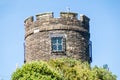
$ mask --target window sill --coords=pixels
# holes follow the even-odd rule
[[[51,54],[60,55],[65,55],[65,51],[51,51]]]

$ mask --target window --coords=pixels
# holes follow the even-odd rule
[[[53,52],[62,52],[63,50],[63,37],[52,37],[51,40],[51,47]]]
[[[67,38],[66,34],[62,34],[56,33],[57,34],[52,33],[50,34],[49,35],[49,36],[51,40],[51,53],[64,55],[66,50],[66,36]]]
[[[89,52],[90,64],[92,61],[92,41],[89,41]]]

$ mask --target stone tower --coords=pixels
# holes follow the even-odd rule
[[[91,62],[90,44],[89,37],[90,39],[89,26],[89,20],[90,20],[87,16],[83,15],[80,15],[80,19],[78,19],[78,15],[77,13],[69,12],[61,12],[60,14],[60,18],[54,18],[54,16],[53,12],[47,12],[49,13],[44,13],[38,14],[36,15],[36,19],[34,22],[34,18],[33,16],[29,17],[24,21],[25,27],[25,62],[29,62],[35,60],[48,60],[52,58],[71,57],[69,58],[81,59],[82,61],[86,61]]]

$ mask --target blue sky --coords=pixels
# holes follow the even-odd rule
[[[2,78],[5,80],[9,80],[12,73],[16,69],[16,65],[17,63],[20,67],[23,63],[24,59],[24,50],[23,46],[24,38],[24,19],[30,16],[34,16],[37,14],[44,12],[49,12],[53,11],[55,16],[55,17],[59,17],[60,10],[61,11],[66,11],[66,7],[70,7],[70,11],[75,12],[80,14],[84,14],[90,18],[90,27],[91,39],[93,47],[92,54],[93,52],[93,59],[92,66],[96,65],[101,66],[105,64],[108,64],[109,67],[112,72],[118,76],[118,80],[120,80],[120,69],[119,71],[120,65],[120,61],[119,63],[120,57],[120,9],[120,0],[1,0],[0,3],[0,30],[1,28],[0,35],[0,79]]]

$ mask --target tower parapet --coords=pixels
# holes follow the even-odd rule
[[[46,12],[48,13],[44,13],[38,14],[36,15],[36,19],[34,22],[34,17],[32,16],[28,17],[24,22],[26,27],[25,28],[26,36],[34,32],[34,30],[39,29],[41,31],[55,29],[69,29],[80,30],[87,31],[85,32],[89,31],[89,18],[84,15],[82,15],[80,16],[80,20],[76,17],[78,17],[78,14],[77,13],[67,12],[61,12],[60,14],[60,18],[54,18],[54,13],[52,12]],[[49,26],[49,25],[59,25],[57,24],[61,25],[59,24],[68,25],[70,26],[64,26],[66,27],[62,26],[58,27],[59,26],[54,27],[56,26]],[[44,25],[48,25],[48,26],[47,26]],[[46,26],[45,27],[44,27],[42,26]],[[77,27],[72,27],[75,26]]]
[[[61,18],[68,18],[73,19],[77,19],[78,14],[77,13],[69,12],[61,12],[60,15]]]
[[[47,12],[45,13],[37,14],[36,17],[37,20],[46,20],[50,18],[53,18],[54,17],[53,12]]]
[[[81,14],[80,16],[80,20],[82,24],[83,27],[89,31],[89,23],[90,19],[85,15]]]
[[[89,55],[89,40],[90,36],[89,31],[89,19],[87,16],[83,15],[80,16],[80,19],[78,19],[78,15],[77,13],[69,12],[60,12],[60,18],[54,18],[54,13],[52,12],[48,12],[46,13],[37,14],[36,17],[35,21],[33,16],[28,17],[24,22],[25,26],[25,60],[28,62],[34,60],[49,60],[50,58],[67,57],[72,57],[78,59],[80,59],[84,61],[88,61],[90,60]],[[54,45],[52,41],[56,40]],[[61,40],[62,43],[59,44],[59,40]],[[60,52],[59,50],[60,47]],[[56,49],[55,51],[53,50]],[[56,42],[57,40],[58,42]]]

